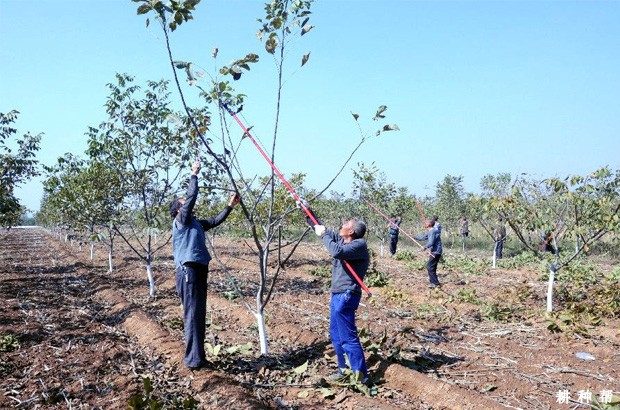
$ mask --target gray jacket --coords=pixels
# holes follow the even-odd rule
[[[349,263],[362,282],[370,264],[370,259],[366,241],[363,239],[355,239],[348,243],[344,243],[343,237],[328,229],[322,237],[322,241],[330,254],[333,258],[332,265],[332,274],[331,293],[342,293],[348,290],[361,295],[361,288],[344,264],[345,259]]]
[[[427,242],[424,247],[430,250],[431,253],[436,255],[438,254],[442,254],[443,248],[442,250],[441,234],[440,230],[436,226],[428,231],[428,233],[422,236],[413,237],[417,240],[422,241],[426,240]]]
[[[206,242],[205,231],[217,226],[225,220],[232,210],[232,207],[228,206],[214,218],[202,219],[196,219],[193,215],[193,209],[197,199],[198,189],[197,176],[191,175],[186,197],[186,201],[173,222],[173,254],[176,267],[188,263],[193,263],[208,266],[211,257],[206,246]]]

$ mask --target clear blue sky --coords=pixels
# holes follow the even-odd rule
[[[389,180],[420,196],[433,194],[435,185],[448,174],[464,177],[466,191],[477,191],[481,176],[503,172],[526,173],[539,177],[585,174],[605,165],[620,169],[620,1],[473,1],[319,0],[312,8],[311,24],[317,26],[291,49],[276,162],[282,173],[307,172],[308,187],[320,189],[329,181],[360,137],[350,113],[354,111],[368,120],[380,104],[388,105],[388,122],[397,124],[402,131],[383,135],[366,143],[333,188],[349,194],[352,184],[352,171],[357,162],[376,163]],[[66,152],[82,154],[86,146],[85,131],[107,119],[103,107],[107,94],[106,83],[113,82],[116,71],[134,75],[140,85],[147,80],[172,79],[160,28],[155,23],[145,28],[145,17],[135,15],[136,4],[128,0],[0,0],[0,113],[15,109],[22,112],[16,127],[22,132],[45,133],[38,159],[49,165]],[[211,73],[215,67],[210,49],[219,47],[218,66],[255,51],[261,56],[261,64],[235,85],[249,96],[243,114],[262,142],[269,146],[274,114],[274,67],[255,37],[264,2],[245,0],[202,0],[192,20],[171,35],[175,59],[192,61]],[[24,205],[37,210],[43,190],[38,179],[17,191]],[[246,164],[262,174],[269,168],[249,144],[242,155]],[[301,54],[311,51],[309,64],[298,70]]]

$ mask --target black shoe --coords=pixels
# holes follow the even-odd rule
[[[203,360],[197,365],[186,365],[186,367],[190,370],[198,370],[207,368],[211,367],[211,365],[207,360]]]

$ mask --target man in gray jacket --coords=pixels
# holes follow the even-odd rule
[[[353,373],[359,372],[359,381],[366,383],[368,379],[368,372],[363,350],[358,336],[358,332],[355,321],[355,314],[361,299],[362,290],[360,286],[349,272],[344,263],[348,263],[362,281],[366,274],[370,263],[369,253],[366,242],[363,238],[367,229],[364,221],[353,218],[344,222],[338,233],[326,228],[322,225],[315,225],[315,233],[320,236],[324,245],[333,258],[330,309],[330,337],[337,356],[338,372],[333,378],[341,377],[346,367],[345,352]]]
[[[206,365],[206,357],[204,347],[204,343],[206,327],[206,299],[208,272],[208,265],[211,258],[206,246],[205,231],[219,225],[228,217],[234,205],[238,203],[240,199],[237,194],[232,194],[227,207],[214,218],[198,219],[194,216],[193,211],[198,195],[198,175],[201,167],[199,161],[193,164],[186,197],[174,199],[170,206],[170,212],[173,220],[173,252],[176,269],[176,290],[181,299],[183,305],[185,342],[186,346],[184,360],[185,366],[191,369],[197,369]]]
[[[427,222],[428,233],[422,236],[413,237],[417,240],[422,241],[426,240],[427,242],[424,247],[429,250],[430,254],[427,264],[427,269],[430,283],[429,288],[433,288],[441,286],[437,276],[437,266],[442,254],[441,231],[435,225],[436,222],[434,218],[430,218]]]

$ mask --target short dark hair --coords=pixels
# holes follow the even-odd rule
[[[348,220],[348,221],[352,222],[354,234],[356,239],[365,237],[364,236],[367,228],[365,223],[357,218],[352,218]]]
[[[179,210],[182,204],[181,203],[179,200],[179,198],[176,198],[172,200],[170,204],[170,214],[173,219],[177,216]]]

